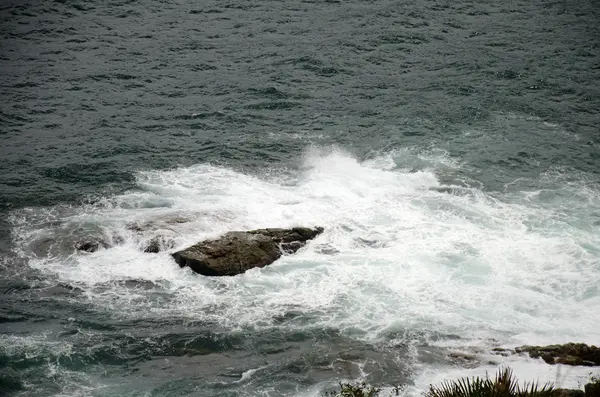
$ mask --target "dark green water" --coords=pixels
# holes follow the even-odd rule
[[[42,396],[317,395],[339,379],[364,377],[380,385],[406,383],[413,395],[443,374],[475,366],[448,358],[447,349],[487,351],[495,345],[579,339],[590,343],[600,337],[600,155],[600,4],[594,1],[377,1],[233,2],[64,0],[60,1],[4,1],[0,6],[0,267],[0,394]],[[330,231],[310,249],[278,266],[231,280],[202,280],[175,267],[168,256],[140,254],[140,244],[157,233],[170,235],[179,247],[227,229],[298,224],[322,224]],[[110,240],[110,248],[88,255],[74,251],[75,242],[92,236]],[[158,222],[140,235],[131,234],[127,222]],[[174,227],[167,219],[182,215],[191,222]]]

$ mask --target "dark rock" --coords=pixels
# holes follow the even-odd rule
[[[305,245],[307,241],[314,238],[323,232],[323,228],[318,227],[313,229],[299,227],[290,229],[263,229],[248,231],[233,231],[213,240],[206,240],[172,255],[181,267],[188,266],[195,272],[207,276],[231,276],[243,273],[251,268],[268,266],[284,254],[292,254]]]
[[[582,366],[596,366],[600,365],[600,348],[595,346],[591,346],[581,343],[570,343],[562,345],[536,346],[523,346],[516,349],[517,353],[527,352],[533,358],[542,358],[546,363],[551,364],[579,365]]]
[[[600,397],[600,381],[596,379],[594,382],[589,383],[584,386],[585,394],[586,397]]]
[[[586,397],[586,393],[583,393],[585,392],[581,390],[567,389],[555,389],[553,396],[556,397]]]
[[[173,248],[176,245],[173,239],[166,238],[163,236],[156,236],[146,242],[144,246],[143,251],[147,253],[157,253],[167,249]]]
[[[127,288],[132,289],[138,289],[149,290],[154,289],[158,287],[154,282],[147,280],[139,280],[133,279],[131,280],[123,280],[118,282],[118,284]]]
[[[153,238],[147,242],[146,242],[145,246],[143,250],[146,253],[157,253],[161,251],[161,243],[159,238],[155,237],[156,238]]]
[[[96,240],[89,240],[91,241],[87,241],[79,242],[76,247],[78,250],[88,252],[95,252],[99,250],[101,248],[107,248],[108,246],[104,241]]]
[[[475,355],[467,353],[459,352],[452,352],[448,353],[449,360],[454,363],[465,363],[474,361],[478,358]]]
[[[143,232],[145,229],[144,225],[134,222],[130,223],[129,223],[124,227],[127,229],[136,232]]]
[[[493,348],[492,351],[493,354],[501,355],[506,357],[514,353],[514,351],[509,349],[496,347],[498,348]]]

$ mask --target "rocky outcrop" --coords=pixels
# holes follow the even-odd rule
[[[182,267],[187,266],[197,273],[208,276],[231,276],[243,273],[248,270],[257,267],[263,267],[272,263],[286,253],[293,253],[305,245],[307,241],[312,239],[324,231],[319,227],[313,229],[300,227],[290,229],[263,229],[248,231],[233,231],[215,239],[203,241],[186,249],[173,254],[174,259]]]
[[[523,346],[516,349],[516,353],[528,353],[531,358],[542,358],[546,363],[551,364],[579,365],[582,366],[600,366],[600,348],[595,346],[591,346],[581,343],[570,343],[562,345],[536,346]]]

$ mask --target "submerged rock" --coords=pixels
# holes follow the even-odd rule
[[[523,346],[516,349],[517,353],[527,352],[531,358],[542,358],[546,363],[551,364],[579,365],[582,366],[600,366],[600,348],[595,346],[591,346],[581,343],[569,343],[562,345],[536,346]]]
[[[34,254],[38,257],[45,257],[51,252],[52,246],[56,244],[56,239],[48,237],[43,238],[38,240],[34,240],[31,244],[32,250]]]
[[[147,253],[157,253],[174,247],[175,243],[173,239],[167,238],[163,236],[159,235],[154,237],[151,239],[145,242],[143,247],[143,251]]]
[[[90,252],[95,252],[99,250],[101,248],[107,248],[108,246],[109,245],[105,242],[100,240],[91,240],[87,241],[78,242],[76,248],[81,251]]]
[[[509,349],[497,347],[492,349],[493,354],[501,355],[507,357],[515,353],[515,351]]]
[[[125,225],[125,229],[138,233],[149,231],[163,229],[170,229],[174,225],[190,222],[189,218],[178,216],[172,217],[166,216],[151,221],[147,221],[141,223],[137,221],[131,222]]]
[[[39,297],[45,297],[43,298],[54,297],[59,297],[57,296],[68,297],[75,296],[84,292],[81,288],[64,283],[58,283],[58,284],[47,287],[40,288],[36,291]]]
[[[180,267],[189,266],[194,272],[208,276],[231,276],[243,273],[248,270],[257,267],[263,267],[272,263],[285,253],[293,253],[305,245],[307,241],[314,238],[323,232],[323,228],[317,227],[313,229],[300,227],[289,229],[261,229],[249,231],[234,231],[212,240],[206,240],[181,251],[176,252],[172,255]]]

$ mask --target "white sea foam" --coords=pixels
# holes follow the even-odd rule
[[[116,196],[90,206],[24,210],[13,214],[15,236],[23,255],[31,257],[29,242],[41,236],[70,235],[75,230],[91,230],[117,242],[113,247],[89,254],[72,251],[34,258],[28,263],[38,270],[83,288],[95,304],[120,316],[140,317],[170,315],[213,321],[229,329],[244,327],[333,327],[353,337],[377,343],[403,329],[461,336],[450,343],[452,348],[464,349],[574,341],[597,343],[600,338],[600,232],[589,216],[600,211],[598,190],[570,182],[532,190],[490,194],[477,188],[442,186],[437,173],[461,168],[442,153],[416,155],[404,150],[362,162],[339,150],[313,150],[306,154],[299,174],[266,172],[263,177],[205,164],[172,170],[141,172],[138,176],[139,191]],[[289,227],[297,225],[322,226],[327,231],[294,256],[286,256],[273,265],[231,278],[212,279],[197,276],[188,269],[179,269],[168,253],[224,231],[268,227]],[[416,388],[448,376],[470,374],[466,371],[427,367],[416,371]],[[142,242],[160,233],[175,239],[175,249],[157,254],[142,253]],[[169,294],[169,299],[154,300],[146,290],[127,288],[116,282],[130,279],[154,282]],[[532,375],[541,376],[550,369],[536,361],[518,357],[511,364]],[[154,223],[140,234],[126,228],[129,223]],[[298,314],[295,319],[280,324],[274,320],[291,311]],[[174,217],[190,219],[185,223],[169,222]]]

